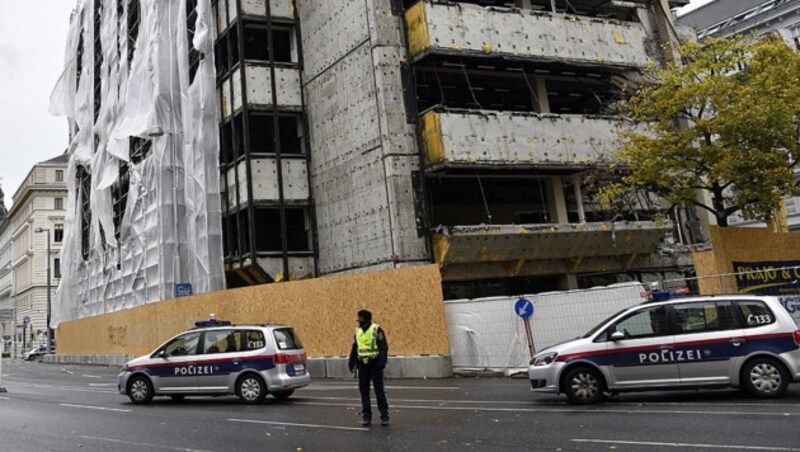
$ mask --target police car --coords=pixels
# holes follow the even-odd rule
[[[566,394],[571,403],[585,404],[599,402],[605,393],[613,394],[626,391],[739,387],[756,396],[768,398],[782,396],[790,382],[800,381],[800,332],[796,323],[776,297],[734,296],[695,297],[647,303],[624,310],[597,325],[583,337],[542,350],[530,361],[529,378],[534,391]]]
[[[198,328],[179,334],[166,342],[150,354],[135,359],[126,363],[118,379],[118,390],[136,404],[147,404],[156,396],[169,396],[176,400],[193,395],[237,395],[244,403],[253,404],[262,402],[268,393],[281,400],[288,399],[296,389],[309,385],[310,379],[306,365],[306,355],[299,338],[292,328],[282,325],[232,325],[226,321],[217,321],[212,317],[211,321],[197,323]]]

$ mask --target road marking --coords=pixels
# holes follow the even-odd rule
[[[81,376],[88,378],[100,379],[102,378],[101,376],[97,376],[85,374],[84,374]]]
[[[63,403],[59,405],[66,407],[77,408],[97,410],[109,411],[120,412],[124,412],[128,413],[132,412],[131,410],[123,409],[111,408],[95,406],[84,405],[66,404]]]
[[[498,412],[549,413],[584,414],[629,414],[633,415],[648,414],[658,415],[673,414],[727,415],[732,416],[753,416],[786,417],[798,416],[798,414],[787,413],[761,412],[715,411],[667,410],[626,410],[604,409],[548,409],[526,408],[498,408],[476,407],[464,407],[417,405],[406,405],[394,403],[392,407],[396,409],[412,409],[431,410],[454,411],[475,411]],[[299,400],[292,403],[296,405],[330,406],[349,407],[360,407],[360,404],[350,403],[340,403],[304,402]]]
[[[650,446],[655,447],[690,448],[703,448],[721,450],[719,449],[738,450],[780,451],[800,451],[798,448],[759,446],[733,445],[709,444],[673,443],[654,442],[644,441],[645,442],[633,441],[601,440],[600,439],[572,439],[573,442],[602,444]]]
[[[92,389],[84,387],[69,386],[49,385],[33,383],[29,383],[21,381],[17,381],[11,380],[16,385],[39,388],[62,390],[81,392],[102,393],[110,394],[111,393],[116,393],[116,391],[110,390],[106,390]]]
[[[10,398],[9,397],[1,396],[0,395],[0,400],[10,400]]]
[[[423,387],[419,386],[397,386],[392,385],[388,386],[385,386],[385,389],[398,390],[434,390],[438,391],[447,390],[460,390],[460,387],[446,386],[427,386]],[[304,391],[309,390],[358,390],[358,385],[335,385],[313,384],[303,389]]]
[[[89,386],[92,387],[96,387],[113,386],[117,385],[117,383],[89,383]]]
[[[436,399],[408,399],[392,398],[393,401],[398,402],[432,403],[443,404],[468,404],[507,405],[542,406],[565,406],[565,403],[547,403],[537,404],[532,402],[520,401],[481,400],[458,400]],[[295,400],[302,401],[326,400],[339,401],[359,402],[360,398],[350,397],[332,397],[321,396],[319,397],[300,397]]]
[[[132,442],[121,440],[116,439],[99,437],[84,435],[79,435],[79,438],[90,440],[108,442],[117,444],[121,444],[135,446],[170,450],[188,452],[211,452],[205,450],[197,449],[174,447],[156,444]]]
[[[327,425],[294,423],[280,422],[256,420],[238,419],[227,419],[231,422],[242,423],[260,424],[295,427],[313,428],[334,430],[355,431],[370,431],[370,429],[365,427],[350,427]]]

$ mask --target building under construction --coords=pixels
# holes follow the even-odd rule
[[[688,231],[668,221],[657,221],[658,203],[635,202],[624,219],[600,209],[586,176],[613,157],[622,120],[612,114],[623,85],[636,81],[644,68],[665,63],[678,34],[670,8],[689,3],[685,0],[475,0],[471,1],[335,0],[82,0],[73,15],[64,72],[53,94],[51,111],[68,117],[71,125],[68,220],[55,322],[109,312],[182,294],[325,275],[437,263],[441,268],[446,298],[539,292],[679,273],[687,267],[684,255],[660,252],[663,243],[685,241]]]

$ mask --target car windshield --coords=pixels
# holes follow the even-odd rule
[[[601,322],[600,322],[581,338],[588,338],[595,334],[600,328],[604,326],[610,321],[625,312],[631,308],[626,308],[610,316]]]

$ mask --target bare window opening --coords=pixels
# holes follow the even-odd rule
[[[609,208],[607,199],[602,204],[599,200],[599,189],[619,181],[622,175],[602,167],[591,168],[577,179],[569,179],[565,181],[564,188],[565,200],[568,213],[568,219],[570,223],[580,222],[580,210],[577,199],[575,184],[578,182],[584,217],[586,222],[599,222],[619,220],[634,221],[652,221],[665,212],[661,210],[659,200],[653,195],[641,191],[630,193],[625,193],[611,200],[613,207]]]
[[[429,180],[428,186],[431,197],[433,225],[455,226],[460,225],[495,224],[541,224],[550,222],[547,203],[547,192],[545,181],[539,178],[473,176],[443,177]]]
[[[121,162],[119,168],[119,176],[117,181],[111,186],[113,215],[112,219],[113,221],[115,238],[119,241],[121,234],[121,225],[127,205],[128,196],[130,185],[130,177],[129,166],[127,162]]]
[[[129,154],[131,163],[138,164],[142,162],[150,153],[152,146],[152,139],[147,139],[139,137],[131,137],[129,141]]]
[[[139,32],[140,18],[140,0],[130,0],[128,4],[127,24],[128,28],[127,43],[127,57],[129,65],[131,64],[134,55]]]
[[[582,82],[555,80],[546,80],[548,102],[551,113],[568,114],[607,114],[611,112],[610,107],[616,100],[616,93],[607,87],[600,84],[593,84]]]
[[[443,282],[444,299],[448,300],[470,298],[479,298],[495,296],[526,294],[535,294],[560,290],[559,277],[555,276],[542,276],[540,277],[526,277],[499,279],[491,279]]]
[[[256,236],[256,246],[258,252],[282,252],[280,220],[280,210],[276,208],[256,208],[254,229]],[[310,251],[309,231],[306,212],[306,208],[286,208],[286,232],[288,252]]]
[[[194,48],[193,41],[195,35],[198,16],[196,9],[197,5],[197,0],[187,0],[187,36],[189,53],[188,57],[189,61],[189,68],[190,84],[194,81],[196,74],[199,69],[200,61],[204,58],[203,54]]]
[[[419,112],[435,106],[456,109],[478,109],[499,111],[546,112],[569,114],[605,114],[611,112],[613,104],[619,97],[619,90],[610,83],[606,74],[588,71],[561,65],[511,65],[502,61],[483,61],[467,60],[460,62],[444,58],[415,68],[415,88]]]
[[[452,108],[498,110],[511,111],[534,111],[533,97],[522,73],[513,71],[496,71],[467,69],[463,66],[451,65],[419,67],[417,71],[416,86],[419,110],[422,111],[436,105]]]
[[[269,52],[267,24],[258,22],[245,22],[243,35],[245,60],[270,62]],[[284,27],[272,26],[272,37],[274,45],[274,62],[289,63],[293,62],[292,29]]]
[[[88,260],[90,253],[90,237],[91,215],[91,208],[90,204],[91,196],[91,174],[86,171],[85,167],[79,166],[76,173],[76,184],[79,190],[78,198],[79,202],[81,236],[81,251],[83,260]]]
[[[54,242],[56,243],[60,243],[63,241],[64,233],[64,228],[63,224],[57,224],[55,225],[54,226]]]
[[[238,32],[236,24],[232,24],[228,29],[221,33],[215,44],[217,77],[223,77],[233,70],[239,61],[238,42]]]
[[[101,33],[103,9],[103,3],[95,0],[94,5],[94,67],[94,122],[98,120],[99,115],[102,104],[101,94],[102,84],[102,75],[103,53],[101,38]]]
[[[221,165],[230,164],[235,162],[237,158],[244,155],[243,126],[243,117],[241,112],[237,112],[232,119],[229,119],[222,124],[220,132],[221,133],[220,142],[221,146],[220,159]]]
[[[278,153],[275,147],[274,124],[274,116],[261,113],[250,113],[249,122],[249,128],[250,148],[252,153]],[[299,115],[282,115],[278,117],[278,125],[280,133],[279,141],[281,154],[303,154],[301,121]]]
[[[84,41],[84,31],[82,28],[79,34],[79,38],[76,56],[76,83],[75,90],[77,94],[79,88],[80,82],[80,78],[82,74],[83,68]]]

